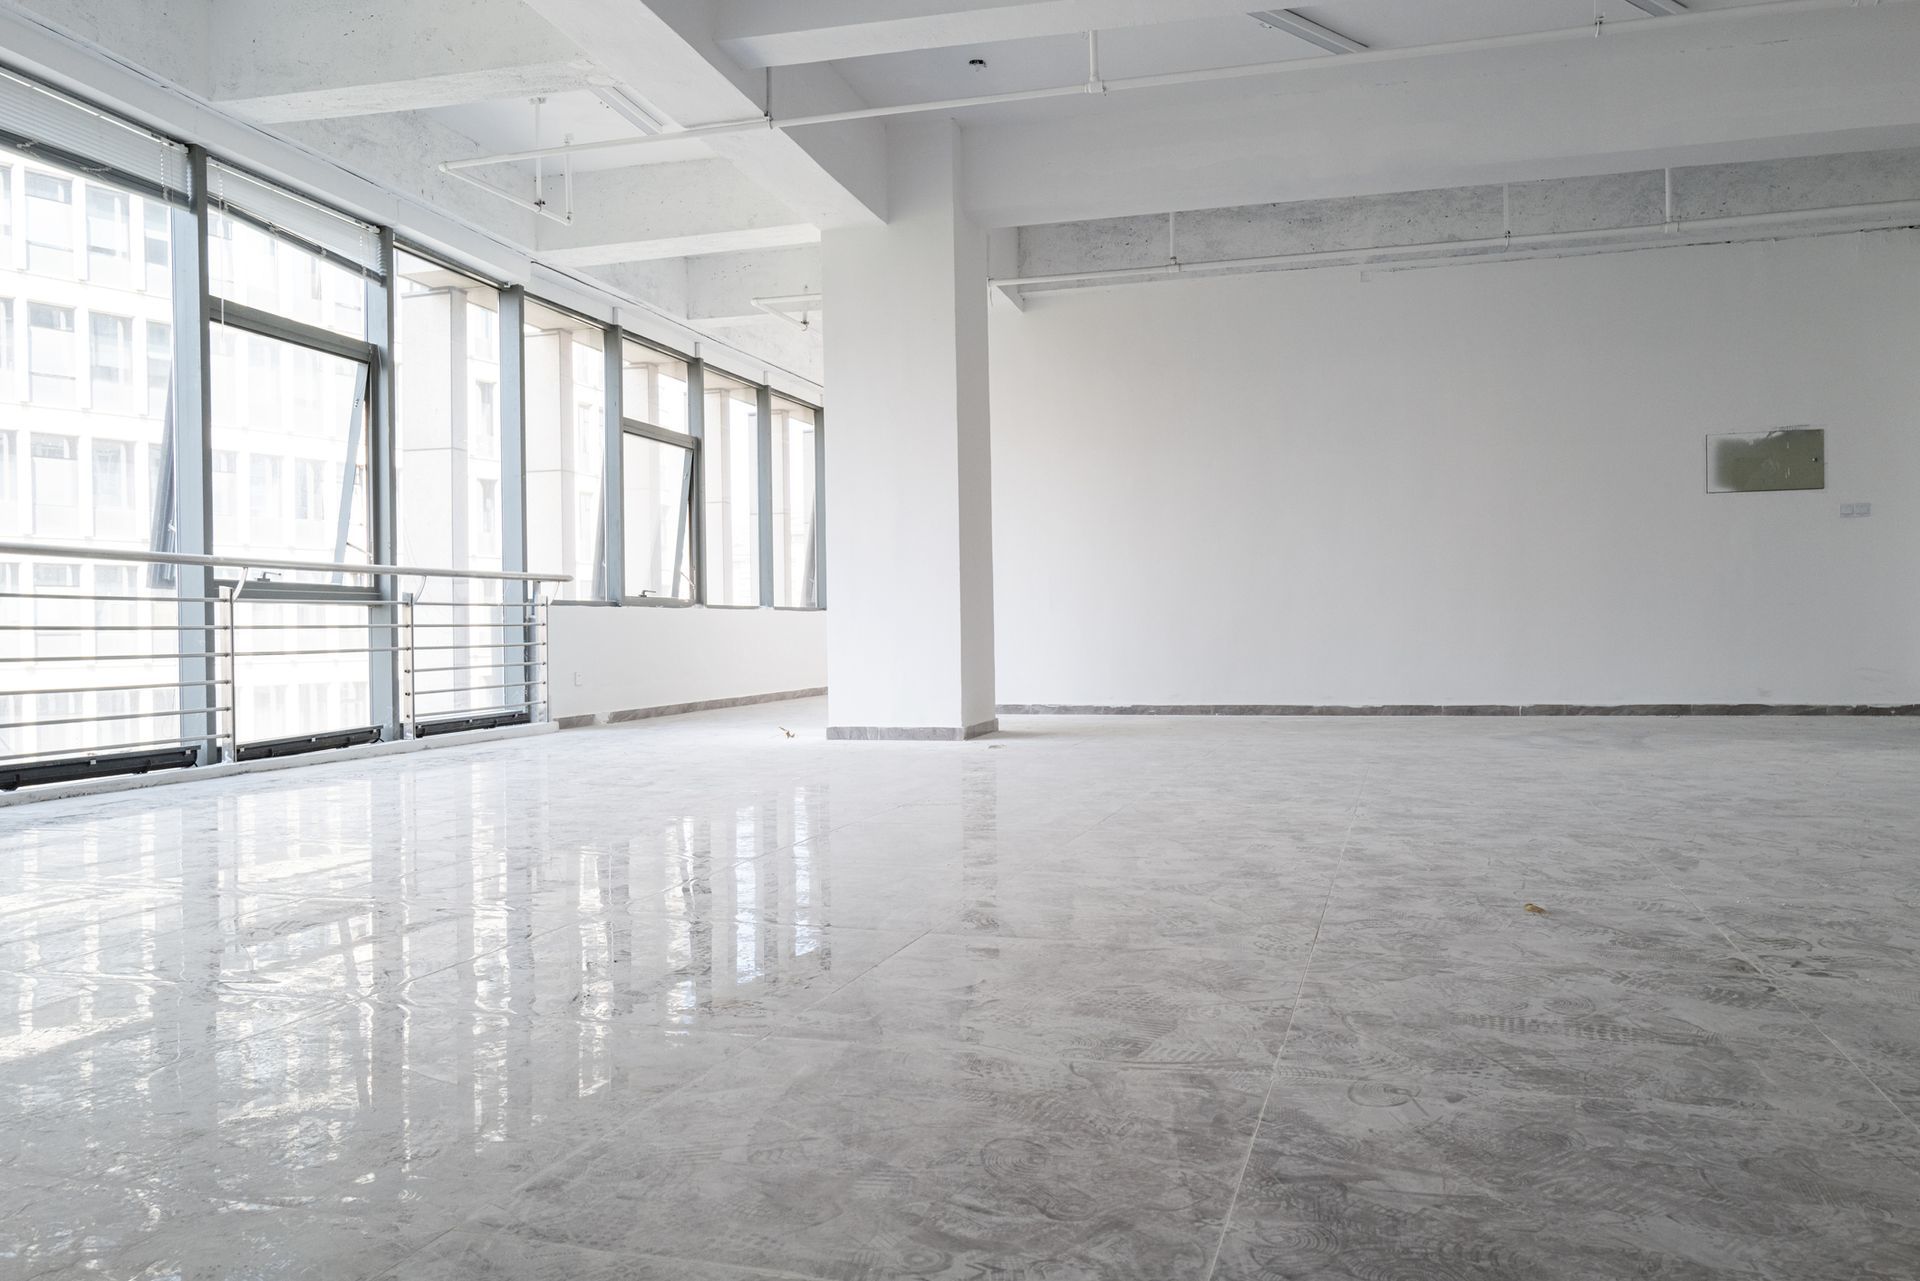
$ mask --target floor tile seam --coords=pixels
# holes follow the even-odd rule
[[[684,1081],[648,1100],[623,1121],[607,1132],[578,1145],[554,1158],[512,1188],[509,1195],[518,1195],[547,1175],[583,1154],[600,1146],[616,1135],[630,1130],[661,1105],[689,1090],[723,1066],[732,1062],[777,1035],[777,1029],[768,1028],[755,1035],[728,1034],[739,1042],[740,1048],[720,1056],[716,1061]],[[926,935],[926,931],[921,931],[860,973],[813,1002],[796,1009],[789,1017],[802,1015],[872,972]],[[481,1211],[477,1209],[468,1214],[469,1223]]]
[[[1361,803],[1372,771],[1369,765],[1356,784],[1345,836],[1331,873],[1320,913],[1301,968],[1300,977],[1269,1075],[1266,1089],[1249,1135],[1246,1152],[1235,1180],[1203,1281],[1213,1281],[1226,1241],[1232,1230],[1233,1219],[1264,1121],[1278,1083],[1280,1068],[1310,973],[1312,961],[1352,835],[1361,810]]]
[[[1794,997],[1790,983],[1754,953],[1660,864],[1644,853],[1637,853],[1637,857],[1690,906],[1746,964],[1773,983],[1783,1000],[1810,1025],[1819,1036],[1845,1059],[1854,1071],[1894,1113],[1920,1135],[1920,1119],[1903,1108],[1858,1061],[1850,1050],[1834,1038]],[[1586,798],[1585,803],[1603,824],[1638,849],[1638,843],[1595,802]],[[1557,767],[1565,777],[1564,767]]]

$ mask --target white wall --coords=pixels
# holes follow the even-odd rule
[[[550,614],[551,709],[556,718],[660,707],[820,688],[826,685],[825,613],[820,611],[750,610],[651,607],[602,607],[556,604]]]
[[[994,311],[991,336],[997,651],[1001,703],[1381,704],[1385,703],[1920,702],[1920,232],[1889,233],[1398,272],[1298,272],[1073,292]],[[1827,429],[1827,489],[1821,493],[1705,494],[1704,436],[1806,423]],[[1840,503],[1872,502],[1870,518],[1841,519]]]

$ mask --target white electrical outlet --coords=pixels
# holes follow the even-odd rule
[[[1840,507],[1840,515],[1844,518],[1857,518],[1871,516],[1872,504],[1863,502],[1861,503],[1843,503]]]

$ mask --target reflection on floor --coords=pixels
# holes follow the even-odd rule
[[[1920,1274],[1920,921],[1914,850],[1920,726],[1900,721],[1029,719],[972,744],[825,743],[818,703],[713,714],[0,811],[0,1277],[460,1279],[1065,1278],[1911,1278]]]

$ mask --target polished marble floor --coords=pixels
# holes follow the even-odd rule
[[[1760,1278],[1920,1278],[1920,722],[1840,719],[1010,719],[1002,736],[963,744],[825,743],[821,704],[802,702],[0,810],[0,1277],[512,1279],[1150,1281]]]

